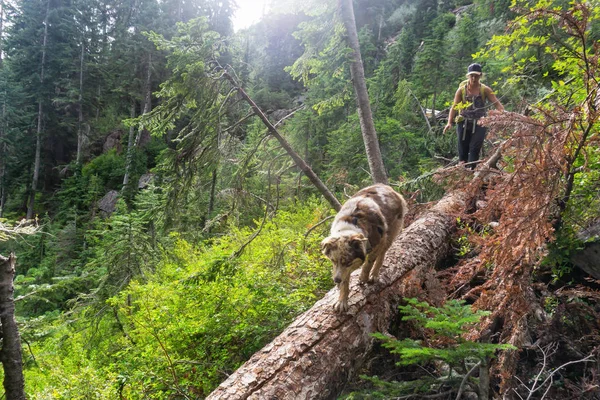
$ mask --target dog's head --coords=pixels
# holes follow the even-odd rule
[[[368,240],[363,234],[354,232],[346,235],[334,236],[328,237],[322,241],[321,246],[323,254],[329,258],[333,264],[333,278],[335,283],[338,284],[349,279],[351,272],[360,267],[365,261],[367,254],[367,244]]]

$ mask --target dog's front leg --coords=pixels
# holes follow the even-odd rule
[[[339,296],[337,301],[334,306],[334,310],[339,313],[347,312],[348,308],[349,282],[349,277],[348,277],[338,284],[339,290]]]
[[[359,278],[361,282],[365,283],[369,283],[373,280],[370,279],[371,268],[372,269],[376,255],[374,254],[369,254],[366,261],[365,262],[362,266],[361,273]]]
[[[361,273],[359,279],[361,282],[366,283],[370,281],[369,278],[370,272],[373,265],[373,263],[374,257],[370,254],[365,261],[362,266]]]
[[[379,274],[381,266],[382,266],[385,254],[385,252],[384,252],[380,254],[379,254],[374,264],[374,266],[372,270],[369,282],[376,282],[378,279]]]

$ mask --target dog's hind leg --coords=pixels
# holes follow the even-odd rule
[[[370,281],[373,282],[377,281],[385,256],[393,241],[393,236],[391,240],[388,238],[382,249],[377,253],[377,257],[375,261],[374,266],[371,272]]]
[[[377,281],[379,274],[381,266],[382,266],[385,255],[387,248],[386,251],[382,251],[378,256],[374,264],[374,266],[371,272],[370,278],[369,282],[373,282]]]

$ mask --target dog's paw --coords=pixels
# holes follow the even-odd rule
[[[365,275],[361,273],[359,277],[359,282],[362,284],[366,283],[370,283],[370,279],[368,275]]]
[[[347,311],[348,309],[348,302],[343,300],[338,300],[334,306],[334,310],[338,313],[343,313]]]

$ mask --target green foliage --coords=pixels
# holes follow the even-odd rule
[[[451,366],[456,365],[464,359],[471,358],[482,360],[492,356],[496,350],[514,348],[509,345],[497,345],[489,343],[478,343],[465,340],[462,336],[485,316],[491,313],[480,310],[473,312],[470,305],[466,305],[463,300],[449,300],[443,306],[438,308],[414,299],[407,299],[408,305],[398,307],[404,315],[402,321],[414,321],[416,326],[431,331],[427,339],[432,341],[441,340],[449,340],[451,345],[440,348],[424,347],[420,341],[408,339],[396,343],[392,340],[384,339],[379,335],[380,339],[384,340],[384,346],[390,348],[391,352],[400,356],[399,365],[421,364],[435,360],[443,361]]]
[[[384,158],[388,175],[394,178],[405,177],[412,177],[420,175],[424,170],[423,162],[429,154],[428,147],[428,137],[421,132],[415,132],[408,129],[404,126],[401,121],[394,118],[382,118],[377,121],[376,126],[382,149],[382,154]]]
[[[263,89],[259,90],[253,94],[253,99],[262,110],[273,110],[284,109],[289,107],[291,103],[291,99],[289,94],[285,92],[279,91],[275,92],[268,89],[267,87]]]
[[[251,241],[253,230],[232,228],[229,234],[196,247],[176,234],[171,234],[169,249],[160,255],[155,268],[133,261],[152,249],[139,247],[150,240],[136,233],[140,214],[123,215],[122,206],[106,225],[112,235],[100,232],[92,244],[98,254],[89,271],[106,270],[97,274],[106,278],[100,288],[121,283],[122,289],[106,302],[101,310],[94,306],[75,309],[76,322],[71,324],[72,318],[61,318],[50,335],[36,341],[34,352],[36,360],[26,359],[28,390],[34,400],[52,393],[58,398],[97,396],[92,398],[110,398],[117,391],[127,398],[165,398],[171,396],[204,397],[223,379],[223,374],[232,371],[276,335],[297,315],[312,305],[331,285],[329,265],[318,249],[322,236],[315,233],[305,236],[308,227],[318,222],[328,210],[322,203],[312,200],[304,204],[279,210],[276,216],[263,224],[260,234]],[[95,383],[92,388],[83,387],[83,378]],[[80,367],[83,372],[78,378],[68,379]],[[130,247],[131,259],[127,260],[123,250]],[[93,295],[100,298],[107,289],[100,289]],[[128,286],[123,280],[127,274],[133,277]],[[70,385],[60,384],[66,379]]]
[[[84,166],[81,172],[83,176],[89,179],[93,176],[96,176],[100,181],[103,187],[107,189],[120,189],[125,171],[125,160],[123,156],[118,154],[115,149],[111,149],[111,150],[95,158]]]
[[[2,243],[2,249],[16,249],[18,257],[16,287],[18,316],[31,351],[25,353],[28,395],[33,399],[202,398],[225,377],[331,287],[328,264],[319,251],[320,233],[303,234],[330,211],[313,197],[315,191],[256,118],[239,122],[250,110],[219,77],[218,65],[232,64],[242,87],[265,109],[291,108],[298,101],[306,106],[277,127],[331,189],[339,193],[348,186],[363,186],[370,182],[348,68],[345,35],[333,1],[279,2],[282,10],[304,9],[294,16],[272,15],[245,35],[229,36],[230,1],[183,2],[172,0],[153,2],[52,1],[46,79],[39,83],[43,22],[46,3],[24,0],[18,9],[7,8],[6,57],[0,68],[0,101],[3,105],[0,128],[0,192],[4,216],[21,217],[29,194],[39,99],[43,108],[42,190],[36,196],[43,234]],[[585,65],[573,55],[581,51],[594,60],[594,46],[600,35],[598,10],[594,3],[583,43],[574,42],[559,20],[518,18],[506,36],[494,37],[486,54],[477,52],[494,33],[504,32],[504,21],[511,13],[506,0],[478,0],[456,16],[447,12],[467,1],[357,1],[355,12],[376,127],[386,168],[393,184],[414,195],[417,202],[433,201],[445,191],[429,172],[440,165],[434,154],[451,159],[455,152],[455,135],[439,135],[439,123],[430,118],[431,130],[422,115],[422,108],[446,108],[474,55],[484,65],[487,82],[505,99],[555,100],[566,106],[591,94],[582,92]],[[370,398],[387,398],[428,392],[434,385],[456,387],[470,366],[491,356],[498,347],[462,339],[483,314],[470,312],[465,304],[450,302],[438,309],[414,301],[403,311],[423,340],[384,341],[403,367],[442,365],[449,371],[446,382],[434,377],[390,383],[376,377],[364,378],[380,389],[364,395]],[[573,199],[565,211],[565,223],[547,261],[556,277],[568,278],[570,254],[577,249],[576,229],[599,216],[600,162],[597,142],[590,142],[574,160]],[[123,119],[142,111],[149,70],[153,110],[126,122],[140,131],[151,130],[153,141],[135,150],[130,183],[111,217],[99,212],[96,205],[108,190],[121,190],[126,158],[115,151],[99,154],[105,135],[123,129]],[[581,19],[578,3],[533,0],[514,2],[523,10],[552,6]],[[74,165],[78,128],[82,127],[85,139],[82,165]],[[139,192],[136,177],[150,170],[156,175],[152,185]],[[461,242],[465,253],[472,250],[465,237]],[[76,61],[84,48],[83,70]],[[510,86],[501,86],[503,76],[510,76]],[[8,238],[0,224],[0,241]],[[549,312],[556,306],[553,300],[545,305]],[[589,134],[597,139],[597,125]]]
[[[396,396],[424,394],[432,390],[436,390],[442,385],[457,390],[466,372],[465,365],[480,363],[487,366],[487,361],[499,350],[515,350],[513,345],[472,342],[463,338],[482,318],[491,313],[481,310],[473,311],[471,307],[461,300],[448,300],[442,307],[434,307],[427,303],[412,299],[406,299],[407,305],[398,307],[403,315],[402,321],[411,322],[414,328],[422,332],[425,340],[417,340],[410,338],[400,340],[378,333],[372,335],[382,341],[384,347],[388,348],[392,354],[398,355],[399,359],[395,365],[404,367],[414,365],[426,366],[434,361],[444,364],[444,376],[437,377],[433,374],[421,374],[420,378],[403,382],[388,382],[375,377],[363,377],[374,385],[375,389],[349,394],[345,399],[379,398],[384,399]]]

